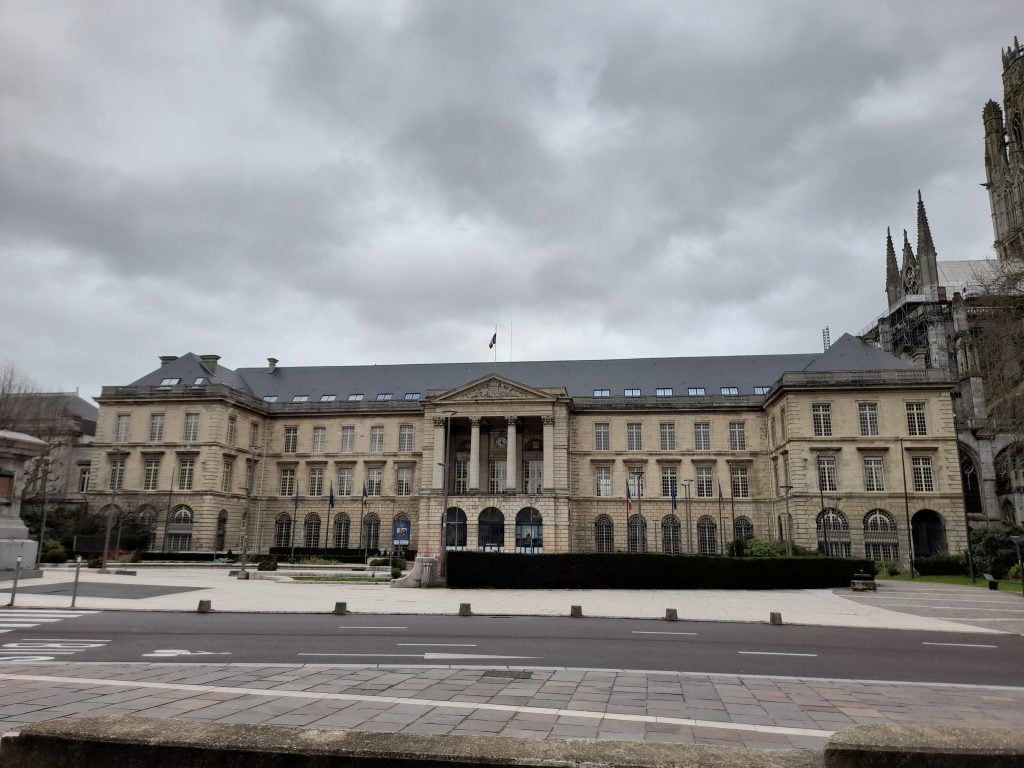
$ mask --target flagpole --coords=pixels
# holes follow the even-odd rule
[[[497,352],[498,347],[497,340],[497,334],[498,326],[496,323],[494,334],[495,341],[494,348],[494,362],[496,366]]]
[[[512,324],[510,321],[509,340],[509,362],[512,363]]]
[[[725,532],[723,522],[723,497],[720,479],[719,477],[718,483],[719,487],[718,502],[718,506],[719,528],[721,532],[720,536],[721,540],[722,554],[725,555]]]

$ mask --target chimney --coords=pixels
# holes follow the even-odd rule
[[[201,365],[211,374],[216,373],[220,356],[218,355],[200,355],[199,358]]]
[[[160,359],[161,367],[163,367],[177,360],[177,356],[160,356],[159,359]]]
[[[267,358],[268,364],[268,373],[273,373],[276,369],[277,364],[279,359],[270,357]]]

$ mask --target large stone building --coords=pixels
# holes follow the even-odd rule
[[[888,309],[860,334],[862,338],[919,367],[943,371],[955,382],[954,405],[966,506],[972,522],[1004,521],[1024,524],[1024,452],[1020,445],[1020,427],[1011,420],[997,418],[989,374],[992,369],[977,349],[977,319],[985,319],[1000,302],[997,276],[1008,261],[1024,262],[1024,89],[1024,49],[1015,38],[1013,46],[1002,51],[1004,107],[991,100],[983,108],[985,169],[995,237],[996,260],[939,261],[923,200],[918,193],[916,254],[904,229],[901,262],[899,266],[891,234],[887,235],[885,260]],[[1007,346],[994,351],[995,357],[1017,353]],[[1011,382],[1013,397],[1018,397],[1019,382]]]
[[[126,386],[103,387],[93,463],[92,505],[135,512],[152,525],[154,549],[211,551],[240,548],[245,510],[249,548],[384,550],[406,547],[427,553],[440,550],[443,518],[449,547],[512,552],[633,551],[721,553],[734,537],[749,535],[886,561],[908,560],[911,538],[917,556],[965,547],[964,515],[950,385],[941,371],[919,369],[849,335],[821,353],[788,355],[539,362],[307,367],[225,368],[216,356],[163,357],[159,368]]]

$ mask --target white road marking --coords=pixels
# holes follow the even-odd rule
[[[425,660],[456,659],[533,659],[542,657],[499,655],[491,655],[460,653],[435,653],[428,652],[421,654],[394,654],[372,653],[298,653],[299,656],[359,657],[380,658],[421,658]]]
[[[807,653],[772,652],[746,651],[738,651],[739,654],[750,655],[788,656],[803,657],[817,657],[819,654]]]
[[[477,702],[420,699],[383,696],[274,689],[238,688],[170,683],[11,674],[0,674],[0,679],[29,682],[78,684],[114,687],[160,690],[177,690],[198,693],[222,693],[309,700],[372,701],[395,704],[536,714],[542,714],[557,717],[567,716],[588,718],[597,721],[624,721],[657,723],[740,731],[826,738],[833,735],[834,731],[791,727],[710,721],[660,716],[625,714]]]
[[[191,651],[183,649],[157,649],[150,653],[140,654],[144,657],[169,658],[180,656],[194,656],[217,655],[231,655],[231,652],[219,652],[197,651]]]
[[[477,647],[477,644],[463,644],[453,643],[449,644],[441,643],[397,643],[396,645],[400,647],[404,646],[411,647]]]
[[[1015,613],[1024,618],[1024,612],[1020,607],[1012,608],[989,608],[973,606],[971,607],[965,607],[950,605],[925,605],[913,603],[897,603],[899,604],[890,605],[890,609],[899,608],[912,608],[920,610],[935,610],[942,609],[968,611],[1003,612]]]
[[[22,609],[0,608],[0,615],[17,616],[46,617],[70,618],[97,613],[99,611],[90,611],[86,612],[74,611]]]
[[[71,644],[74,643],[103,643],[112,642],[111,639],[74,638],[37,638],[33,637],[32,641],[40,641],[59,642]]]
[[[402,626],[350,626],[347,625],[343,626],[339,626],[339,629],[373,629],[377,630],[384,629],[397,629],[401,630],[408,629],[408,627]]]
[[[934,642],[922,642],[923,645],[940,646],[962,647],[975,648],[989,648],[994,649],[999,647],[995,645],[983,644],[954,643]]]
[[[639,634],[662,635],[680,635],[695,636],[698,634],[695,632],[682,632],[660,631],[631,631],[632,634]]]
[[[0,623],[0,627],[11,629],[26,628],[31,628],[39,625],[35,623],[23,623],[3,622],[5,623]]]
[[[15,621],[31,621],[33,626],[39,623],[49,623],[58,622],[66,617],[57,618],[26,616],[12,616],[8,614],[0,614],[0,619],[4,619],[8,618]]]
[[[65,650],[37,649],[33,650],[29,649],[14,649],[2,648],[0,651],[0,655],[9,655],[24,654],[36,656],[42,653],[51,654],[70,655],[77,652],[74,650]]]

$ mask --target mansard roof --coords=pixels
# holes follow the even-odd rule
[[[295,396],[307,396],[309,402],[318,402],[323,395],[335,395],[338,401],[346,401],[351,394],[361,394],[366,401],[374,401],[378,394],[390,393],[394,400],[404,400],[406,393],[418,393],[423,398],[495,375],[539,389],[564,389],[569,397],[592,397],[595,390],[608,390],[609,397],[623,396],[626,389],[640,389],[643,396],[654,395],[658,388],[672,388],[674,395],[686,395],[689,388],[703,388],[707,395],[718,395],[723,387],[735,387],[738,395],[753,395],[755,387],[770,387],[783,373],[803,371],[850,371],[904,369],[912,366],[846,333],[825,353],[587,360],[411,364],[344,366],[287,366],[229,369],[218,365],[213,374],[201,364],[198,356],[190,353],[169,362],[134,382],[133,386],[159,386],[165,378],[179,378],[186,386],[203,376],[213,383],[223,383],[258,398],[275,395],[280,403],[291,402]]]

